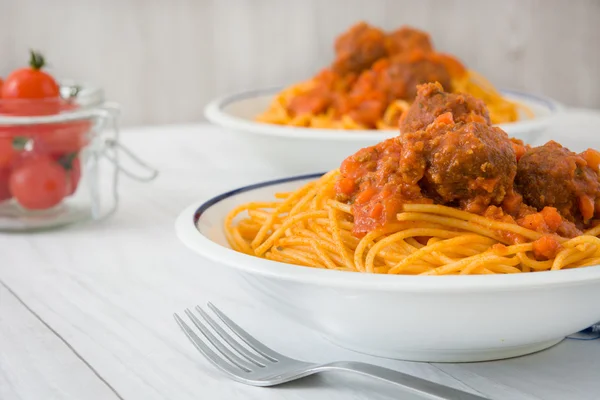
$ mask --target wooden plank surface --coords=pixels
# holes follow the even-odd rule
[[[0,247],[3,251],[0,279],[15,291],[27,307],[0,287],[0,396],[1,400],[32,399],[114,399],[113,395],[74,354],[86,360],[124,399],[299,400],[343,400],[404,399],[395,387],[346,374],[327,374],[273,389],[250,387],[230,381],[201,357],[173,322],[172,312],[213,301],[242,326],[269,346],[289,356],[317,362],[352,360],[371,362],[458,388],[482,394],[492,399],[531,400],[597,399],[600,388],[597,372],[600,367],[600,340],[580,342],[569,339],[544,352],[510,360],[468,364],[433,364],[396,361],[359,354],[332,345],[318,333],[285,316],[279,316],[253,295],[234,271],[206,260],[186,249],[174,235],[173,222],[180,211],[190,203],[233,187],[280,176],[265,160],[253,158],[241,142],[233,142],[217,128],[207,125],[128,129],[123,136],[126,145],[135,146],[136,152],[162,170],[159,178],[149,185],[129,181],[123,185],[119,212],[107,221],[28,235],[0,235]],[[582,147],[566,128],[584,132],[595,132],[600,126],[600,112],[562,116],[547,135],[537,139],[542,142],[552,137],[579,151]],[[236,168],[213,149],[226,148],[242,169]],[[60,335],[68,346],[49,332],[40,319]],[[600,137],[584,144],[597,147]]]
[[[0,281],[0,399],[5,400],[116,400],[121,398],[96,370],[84,360],[63,338],[32,311]]]
[[[569,105],[600,108],[600,23],[600,0],[526,0],[489,1],[469,0],[326,0],[287,1],[277,0],[180,0],[175,1],[109,0],[21,0],[17,1],[3,0],[0,4],[0,77],[26,62],[28,48],[43,49],[57,75],[95,83],[105,87],[108,97],[124,105],[123,122],[128,125],[135,124],[190,122],[201,120],[203,107],[213,97],[236,91],[286,84],[308,77],[331,61],[333,38],[361,18],[388,30],[408,23],[429,31],[438,49],[458,55],[469,66],[481,72],[498,86],[524,90],[553,97]]]

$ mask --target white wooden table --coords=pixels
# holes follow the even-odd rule
[[[124,141],[162,171],[160,177],[149,185],[122,179],[120,211],[107,221],[50,232],[22,235],[0,235],[0,400],[99,399],[215,399],[365,399],[410,398],[396,388],[364,378],[334,373],[318,376],[277,388],[254,388],[235,383],[224,377],[200,356],[173,322],[172,313],[211,300],[259,338],[282,353],[316,361],[347,359],[372,362],[465,390],[477,392],[494,399],[600,399],[600,341],[567,340],[544,352],[511,360],[469,364],[435,364],[403,362],[369,357],[334,347],[316,333],[266,309],[233,283],[227,270],[216,268],[186,249],[174,235],[173,220],[184,206],[207,195],[252,182],[281,176],[264,161],[256,160],[217,128],[206,125],[157,127],[131,130],[124,133]],[[562,117],[538,143],[550,138],[557,139],[579,151],[590,145],[600,148],[600,112],[579,110]],[[581,133],[597,132],[598,139],[577,141]]]

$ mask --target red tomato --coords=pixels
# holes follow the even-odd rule
[[[35,142],[35,147],[42,152],[50,153],[54,155],[78,152],[89,143],[93,122],[88,119],[69,122],[27,126],[0,126],[0,140],[5,137],[31,137]],[[0,112],[12,115],[37,115],[44,114],[38,106],[35,111],[32,107],[21,104],[13,104],[9,101]],[[76,109],[77,105],[71,104],[61,100],[60,111],[68,112]],[[2,164],[4,146],[0,145],[0,167]]]
[[[6,169],[0,169],[0,202],[2,202],[11,198],[12,197],[10,193],[9,186],[10,170]]]
[[[9,75],[4,82],[2,89],[2,98],[7,99],[35,99],[56,98],[60,96],[59,86],[52,76],[41,70],[45,65],[45,59],[41,54],[31,50],[30,66],[16,70]]]
[[[9,190],[23,208],[35,210],[48,209],[60,203],[67,193],[67,175],[65,169],[55,161],[46,156],[37,156],[25,161],[20,165],[14,169],[9,181]]]
[[[89,143],[89,137],[92,127],[92,120],[79,120],[70,122],[51,124],[43,126],[39,126],[36,131],[38,140],[44,151],[53,154],[59,154],[76,153]],[[73,103],[63,101],[60,107],[61,112],[75,111],[79,106]]]
[[[17,153],[13,147],[13,137],[0,137],[0,169],[6,168],[10,166],[15,158]]]
[[[54,154],[63,154],[77,152],[89,143],[88,134],[91,129],[91,121],[86,120],[82,121],[75,121],[66,123],[52,124],[39,128],[37,138],[45,151]]]
[[[5,80],[2,86],[1,95],[4,101],[3,112],[7,114],[16,115],[51,115],[59,112],[60,108],[60,87],[54,78],[47,73],[41,70],[45,64],[44,57],[39,53],[31,51],[30,66],[13,71]],[[15,101],[9,102],[5,100],[13,100]]]
[[[29,139],[25,137],[16,136],[0,136],[0,169],[10,168],[13,164],[19,154],[25,147]]]
[[[0,77],[0,95],[2,91],[3,81]]]

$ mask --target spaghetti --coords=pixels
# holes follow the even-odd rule
[[[427,34],[409,27],[403,27],[394,32],[388,33],[360,22],[336,40],[336,58],[333,64],[311,79],[291,86],[278,93],[267,109],[257,117],[257,121],[274,124],[315,128],[356,130],[361,129],[396,129],[400,118],[414,100],[416,84],[438,81],[448,91],[455,93],[466,93],[484,101],[489,111],[491,122],[495,124],[518,121],[522,115],[531,117],[532,113],[527,107],[503,97],[488,80],[479,74],[466,68],[452,56],[436,52]]]
[[[354,222],[352,207],[335,199],[335,184],[341,173],[335,169],[317,180],[306,184],[295,192],[277,194],[275,200],[270,202],[255,202],[241,205],[230,212],[225,221],[226,236],[233,249],[250,255],[286,263],[325,269],[385,274],[441,275],[456,274],[505,274],[577,268],[600,263],[600,228],[593,228],[582,235],[572,238],[558,238],[561,249],[551,259],[539,261],[534,255],[534,244],[547,238],[544,234],[512,223],[503,222],[450,207],[434,204],[404,204],[395,221],[358,238],[352,234]],[[520,243],[513,244],[509,238],[512,234],[522,238]]]
[[[469,94],[446,93],[438,82],[416,86],[416,98],[400,119],[400,135],[360,150],[346,158],[337,169],[291,193],[279,193],[273,202],[245,204],[234,209],[226,218],[225,229],[228,241],[235,250],[276,261],[319,268],[386,274],[418,274],[427,275],[521,273],[582,267],[600,264],[600,152],[590,149],[578,154],[552,141],[534,148],[510,137],[498,127],[494,127],[484,104]]]

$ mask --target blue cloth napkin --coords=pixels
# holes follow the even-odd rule
[[[598,323],[593,325],[583,330],[567,337],[570,339],[581,340],[593,340],[600,339],[600,322]]]
[[[600,333],[600,322],[596,324],[595,324],[590,327],[583,330],[582,333]]]

